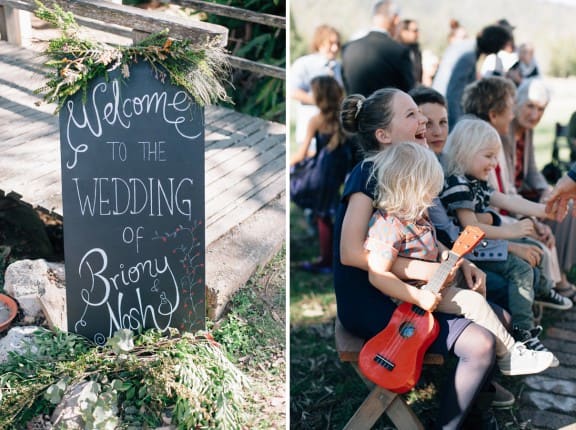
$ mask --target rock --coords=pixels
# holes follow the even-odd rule
[[[20,260],[13,263],[7,268],[5,275],[5,291],[18,301],[19,305],[23,312],[26,321],[32,321],[44,314],[52,328],[57,327],[66,331],[66,317],[65,284],[64,265],[57,263],[48,263],[42,259],[36,260]]]
[[[16,297],[14,296],[18,303],[19,307],[23,312],[24,316],[23,321],[24,324],[32,324],[36,321],[38,317],[42,315],[42,309],[39,300],[39,296],[36,294],[29,294]]]
[[[568,380],[563,380],[558,378],[554,378],[544,375],[532,375],[524,379],[524,383],[531,388],[546,393],[573,396],[576,392],[576,382]]]
[[[19,260],[9,265],[5,274],[5,289],[7,293],[17,299],[22,296],[33,294],[43,294],[46,281],[46,273],[48,270],[48,266],[45,260],[39,259],[37,260]]]
[[[48,274],[52,281],[46,286],[44,294],[39,297],[40,303],[45,317],[50,328],[64,331],[68,331],[67,320],[66,298],[65,281],[65,275],[64,264],[52,263],[48,263],[49,270]]]
[[[12,351],[17,353],[21,353],[25,351],[27,345],[31,345],[32,351],[34,351],[33,340],[33,333],[37,330],[44,330],[37,326],[17,326],[10,329],[5,337],[0,339],[0,363],[5,363],[8,359],[8,353]]]
[[[523,392],[522,400],[540,410],[547,410],[560,411],[569,414],[576,410],[576,398],[562,395],[558,395],[545,392],[541,392],[528,390],[528,391]]]
[[[206,312],[209,319],[216,320],[222,316],[229,301],[233,296],[249,279],[255,272],[259,266],[264,266],[280,249],[285,239],[285,207],[283,198],[277,198],[258,211],[220,238],[209,245],[206,252]]]

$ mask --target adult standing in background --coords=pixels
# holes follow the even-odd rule
[[[445,60],[453,63],[453,68],[450,72],[443,71],[442,75],[437,78],[444,79],[448,76],[447,84],[445,94],[448,106],[448,110],[449,128],[452,129],[459,118],[462,114],[462,108],[461,101],[464,88],[481,77],[480,72],[483,63],[486,57],[490,54],[496,54],[508,43],[513,40],[512,34],[505,28],[499,25],[491,25],[483,28],[477,36],[474,44],[465,51],[459,47],[455,50],[454,55],[459,56],[455,62],[453,57]],[[440,89],[440,82],[435,80],[433,88],[442,93]],[[440,67],[438,73],[440,75]]]
[[[341,65],[337,58],[340,51],[340,44],[341,40],[339,32],[334,28],[328,25],[320,25],[315,30],[311,43],[311,54],[300,57],[293,62],[291,69],[291,98],[297,102],[297,108],[295,138],[298,146],[304,141],[309,120],[319,112],[312,94],[311,83],[313,78],[325,75],[332,76],[339,84],[343,86]],[[316,147],[312,144],[312,151]]]
[[[447,39],[449,45],[455,42],[463,40],[468,38],[469,36],[465,28],[461,26],[460,22],[456,19],[452,18],[449,24],[450,28]]]
[[[567,134],[568,141],[570,148],[570,158],[571,162],[576,161],[576,111],[572,113],[567,126],[568,127]]]
[[[464,53],[474,50],[475,43],[474,39],[470,37],[464,28],[460,25],[459,21],[452,19],[450,22],[450,31],[448,35],[448,45],[440,57],[440,61],[435,75],[431,85],[433,89],[437,91],[444,97],[446,97],[447,86],[455,64]]]
[[[416,84],[422,83],[423,71],[423,67],[422,54],[419,43],[419,27],[417,22],[412,19],[402,19],[399,24],[396,35],[396,39],[410,49],[410,55],[413,67],[413,73]]]
[[[517,62],[518,54],[517,56],[513,32],[515,28],[505,19],[501,19],[494,24],[504,28],[510,33],[511,37],[501,49],[497,53],[485,54],[483,59],[480,59],[477,65],[478,69],[478,79],[491,76],[505,76],[507,71]]]
[[[504,76],[518,60],[518,55],[514,39],[504,46],[502,50],[498,52],[497,56],[498,56],[503,68],[504,73],[503,76]],[[514,31],[516,27],[509,23],[508,19],[500,19],[495,23],[505,28],[514,36]]]
[[[375,3],[372,15],[373,28],[365,36],[347,43],[342,50],[342,61],[344,85],[347,94],[361,94],[367,97],[375,91],[385,87],[393,87],[407,91],[416,85],[412,69],[412,62],[410,56],[410,50],[405,46],[394,40],[392,36],[398,24],[398,8],[392,0],[380,0]]]
[[[518,47],[517,62],[513,64],[508,73],[508,77],[512,79],[518,85],[525,79],[540,77],[540,72],[534,54],[534,48],[533,44],[529,42],[525,42]]]

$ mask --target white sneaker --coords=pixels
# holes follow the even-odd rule
[[[560,363],[559,362],[558,358],[554,355],[553,356],[553,361],[551,365],[549,366],[552,367],[558,367]]]
[[[511,350],[503,357],[497,360],[498,365],[502,374],[512,376],[517,375],[534,374],[539,373],[550,367],[554,361],[554,355],[548,351],[538,351],[527,349],[525,345],[521,342],[516,342]]]

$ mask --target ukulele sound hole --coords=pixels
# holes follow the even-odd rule
[[[414,335],[415,331],[415,327],[411,323],[405,322],[400,326],[399,332],[400,336],[404,338],[408,338]]]

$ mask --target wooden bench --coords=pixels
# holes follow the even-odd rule
[[[372,390],[347,423],[343,430],[351,430],[370,429],[377,422],[384,412],[399,430],[421,430],[425,428],[416,415],[401,395],[387,390],[372,383],[363,376],[358,367],[358,355],[364,343],[363,339],[355,336],[346,330],[337,317],[335,325],[335,333],[336,347],[340,360],[351,364],[367,386]],[[424,364],[442,365],[444,361],[443,356],[438,354],[426,354]]]

